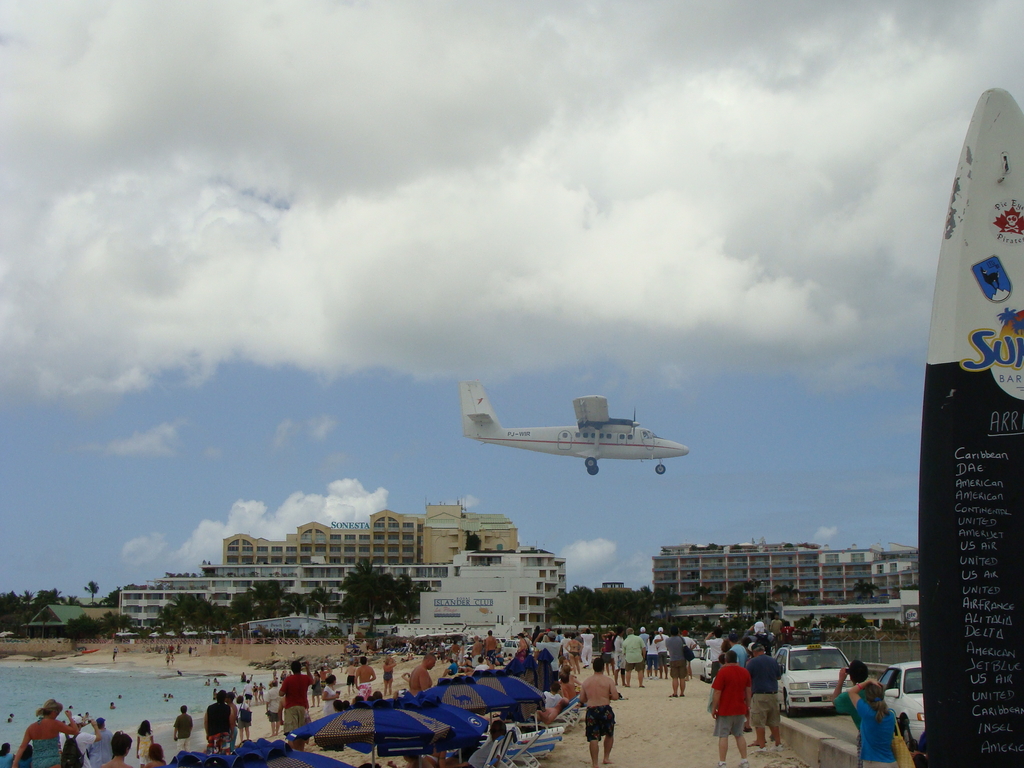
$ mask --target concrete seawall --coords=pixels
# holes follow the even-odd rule
[[[783,717],[781,721],[782,738],[784,743],[792,749],[802,761],[812,768],[857,768],[858,756],[855,746],[788,718]]]

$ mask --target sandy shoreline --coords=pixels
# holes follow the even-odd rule
[[[613,704],[617,723],[612,762],[624,766],[671,766],[675,768],[702,768],[718,764],[717,741],[712,735],[713,721],[706,708],[710,686],[697,680],[689,680],[684,698],[670,698],[671,685],[668,680],[645,680],[645,688],[637,688],[635,678],[632,687],[621,689],[626,700]],[[249,661],[229,656],[205,657],[178,656],[171,668],[165,667],[164,656],[158,653],[131,652],[119,654],[115,665],[107,653],[100,653],[44,660],[37,663],[49,666],[94,666],[98,668],[122,668],[130,664],[135,668],[197,676],[212,674],[220,676],[221,687],[232,688],[243,673],[254,674],[256,682],[268,683],[274,673],[250,666]],[[542,762],[550,768],[586,768],[591,764],[582,724],[565,734],[563,742]],[[788,749],[779,753],[749,753],[751,768],[800,768],[805,765]],[[269,738],[271,729],[262,703],[253,706],[252,739]],[[172,725],[171,721],[154,725],[154,740],[164,746],[168,759],[173,756]],[[202,712],[191,712],[195,722],[192,749],[203,746]],[[348,749],[331,755],[347,762],[360,763],[364,757]],[[397,667],[395,678],[396,690],[404,684],[400,674],[409,671],[419,662],[404,662]],[[727,765],[738,766],[739,757],[735,744],[731,741]],[[316,647],[310,647],[310,656],[316,656]],[[344,670],[336,670],[335,674],[342,679]],[[136,765],[133,745],[131,765]],[[379,678],[374,689],[383,688]],[[434,671],[436,677],[441,668],[440,663]],[[383,676],[377,667],[378,678]]]

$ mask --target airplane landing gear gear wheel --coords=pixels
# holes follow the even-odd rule
[[[585,464],[588,474],[592,475],[596,475],[599,470],[596,459],[592,457],[585,458]]]
[[[666,470],[666,468],[663,464],[659,463],[655,468],[655,472],[660,475],[664,474]]]
[[[598,474],[599,469],[597,465],[593,465],[595,466],[587,467],[587,471],[589,475],[594,475]]]

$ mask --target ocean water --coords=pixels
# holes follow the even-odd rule
[[[125,664],[123,668],[69,667],[52,667],[44,663],[0,662],[0,742],[11,742],[13,751],[20,744],[26,728],[35,718],[35,712],[47,699],[54,698],[77,714],[87,712],[93,717],[105,717],[108,730],[122,730],[134,737],[142,720],[148,719],[154,727],[171,724],[183,705],[187,705],[200,734],[203,714],[213,699],[214,686],[205,686],[207,678],[201,675],[178,676],[174,671],[136,669]],[[241,691],[242,685],[237,675],[218,677],[220,687],[229,691],[234,687]],[[255,682],[269,683],[272,674],[256,673]],[[15,716],[12,723],[6,722],[11,713]],[[256,705],[254,714],[261,713],[261,707]],[[171,745],[158,738],[166,749]],[[171,694],[173,698],[165,699],[164,694]],[[117,709],[109,709],[112,701]]]

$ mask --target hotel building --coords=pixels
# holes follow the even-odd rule
[[[769,544],[762,542],[725,545],[705,545],[685,544],[661,547],[661,553],[653,558],[653,587],[672,590],[685,598],[699,586],[711,589],[709,597],[723,603],[730,588],[754,580],[767,584],[769,593],[777,586],[788,585],[798,589],[800,602],[812,599],[822,602],[848,602],[855,599],[854,585],[861,580],[870,582],[877,587],[875,597],[898,596],[901,588],[905,589],[918,583],[918,548],[891,543],[887,551],[879,543],[866,548],[836,550],[810,543],[793,544],[787,543]]]

